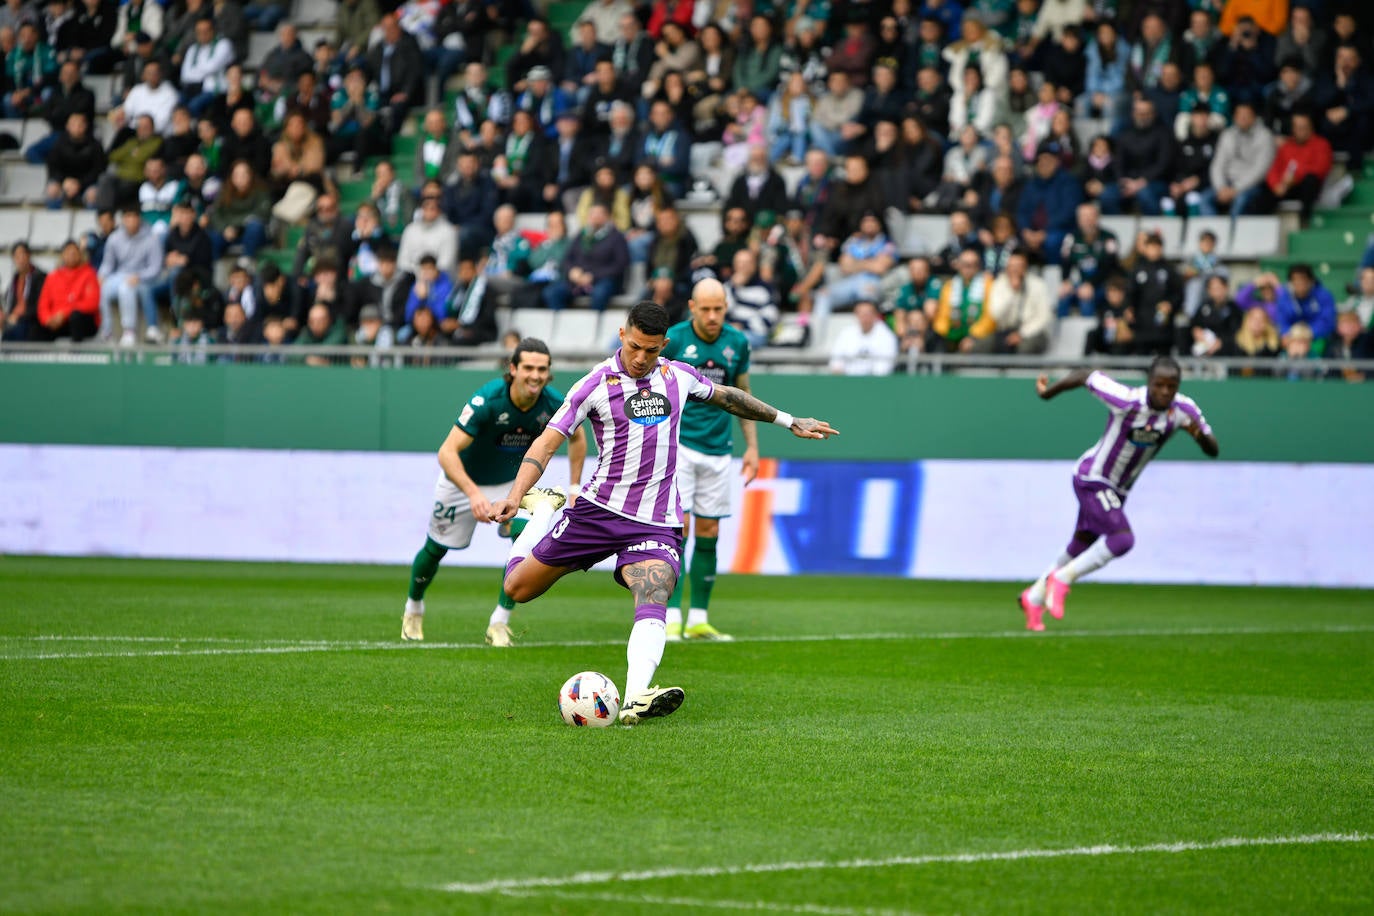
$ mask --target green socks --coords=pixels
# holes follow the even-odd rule
[[[717,569],[717,537],[695,537],[693,554],[689,566],[691,608],[705,610],[709,608],[710,596],[715,581]]]
[[[447,549],[427,537],[424,546],[416,555],[412,564],[408,598],[417,601],[423,600],[424,594],[439,569],[441,560],[447,554]]]

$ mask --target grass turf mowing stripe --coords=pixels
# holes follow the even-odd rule
[[[265,655],[360,651],[485,650],[491,648],[483,642],[462,643],[448,642],[417,643],[396,641],[256,640],[208,637],[41,636],[0,636],[0,643],[42,643],[58,641],[145,644],[171,644],[177,648],[144,650],[13,653],[0,652],[0,660],[53,660],[95,658],[144,658],[231,655]],[[860,641],[912,641],[1083,638],[1120,639],[1125,638],[1275,635],[1323,635],[1374,632],[1374,626],[1337,625],[1313,627],[1210,627],[1109,630],[1057,630],[1042,634],[1020,630],[971,632],[836,634],[738,637],[728,642],[707,644],[726,645],[733,643],[802,643]],[[568,641],[519,641],[517,648],[558,648],[613,647],[623,645],[623,640],[576,640]],[[180,648],[200,644],[228,645],[214,648]]]
[[[1056,849],[1026,849],[996,852],[939,854],[836,861],[786,862],[691,868],[672,868],[619,872],[587,872],[561,877],[518,879],[501,879],[472,883],[450,883],[436,888],[449,893],[481,894],[611,883],[807,871],[864,869],[939,864],[964,864],[1072,857],[1090,857],[1116,855],[1170,854],[1238,848],[1351,843],[1362,843],[1374,840],[1374,834],[1333,832],[1279,837],[1232,837],[1209,841],[1181,841],[1134,846],[1104,844]]]
[[[837,907],[805,903],[778,903],[759,900],[753,901],[620,894],[567,892],[549,889],[525,891],[502,891],[503,896],[524,898],[543,897],[566,901],[584,901],[694,909],[711,909],[809,914],[813,916],[913,916],[912,911],[856,907]]]

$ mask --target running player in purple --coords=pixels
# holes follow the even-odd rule
[[[1192,435],[1206,455],[1215,459],[1219,453],[1218,443],[1196,402],[1178,392],[1182,370],[1173,358],[1161,356],[1152,361],[1146,386],[1129,388],[1099,371],[1074,370],[1052,385],[1044,373],[1036,379],[1038,395],[1046,401],[1065,391],[1085,387],[1108,407],[1109,419],[1102,437],[1079,461],[1072,481],[1079,508],[1074,536],[1054,565],[1019,597],[1028,630],[1044,630],[1043,613],[1047,607],[1056,620],[1064,616],[1064,603],[1073,582],[1131,551],[1135,538],[1123,509],[1131,485],[1177,429]]]
[[[513,546],[504,585],[508,595],[519,603],[539,597],[564,575],[588,568],[608,556],[616,555],[616,581],[631,592],[636,610],[627,648],[628,669],[620,721],[631,726],[643,719],[669,715],[681,705],[685,695],[680,687],[649,687],[665,648],[666,603],[679,576],[682,520],[676,478],[680,421],[688,401],[706,402],[744,419],[775,423],[802,439],[824,439],[838,433],[827,422],[793,417],[736,388],[713,383],[691,366],[660,358],[670,321],[664,307],[648,301],[633,306],[620,333],[621,349],[573,385],[563,405],[529,449],[507,497],[492,504],[491,519],[500,522],[513,517],[522,504],[533,516]],[[592,477],[554,526],[552,518],[565,499],[555,491],[533,489],[558,447],[585,421],[589,420],[599,449],[598,465]]]

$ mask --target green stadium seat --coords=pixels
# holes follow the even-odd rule
[[[1290,257],[1305,257],[1315,259],[1359,259],[1365,248],[1372,227],[1366,227],[1362,230],[1342,229],[1310,229],[1290,235],[1288,241],[1288,253]]]

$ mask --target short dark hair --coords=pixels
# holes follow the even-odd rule
[[[274,283],[281,278],[283,274],[279,266],[273,262],[269,262],[263,265],[259,273],[259,278],[264,286]]]
[[[510,368],[505,375],[507,381],[513,380],[513,369],[518,366],[523,356],[528,353],[541,354],[552,357],[546,343],[539,338],[523,337],[512,352],[509,361]]]
[[[665,335],[670,325],[669,315],[663,306],[655,302],[647,300],[642,300],[634,305],[630,310],[627,317],[625,327],[637,329],[650,336],[658,336]]]
[[[1167,373],[1177,375],[1181,377],[1182,371],[1180,364],[1171,356],[1165,355],[1161,355],[1156,357],[1151,363],[1149,369],[1149,376],[1152,377],[1158,373]]]
[[[1315,274],[1313,268],[1308,263],[1295,263],[1290,266],[1287,273],[1287,279],[1292,280],[1295,275],[1303,275],[1309,280],[1315,280]]]

